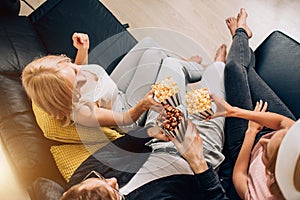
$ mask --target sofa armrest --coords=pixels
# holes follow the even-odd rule
[[[300,118],[300,105],[298,101],[300,98],[300,92],[299,88],[300,78],[300,44],[296,41],[285,34],[279,31],[275,31],[271,33],[255,51],[256,61],[256,70],[261,77],[271,88],[287,106],[297,119]]]

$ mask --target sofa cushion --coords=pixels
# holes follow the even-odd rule
[[[32,108],[37,122],[39,126],[43,132],[45,137],[49,139],[59,141],[68,144],[60,145],[55,145],[50,148],[51,153],[60,172],[66,181],[68,182],[71,176],[80,164],[89,156],[97,150],[108,143],[108,142],[116,139],[122,136],[121,134],[114,130],[107,127],[96,128],[92,128],[78,125],[71,125],[66,127],[62,127],[61,123],[56,119],[50,116],[44,111],[32,102]]]
[[[98,0],[77,0],[75,4],[73,0],[53,0],[51,1],[47,1],[30,15],[29,17],[37,31],[49,53],[54,54],[65,54],[72,58],[75,58],[76,50],[73,46],[71,37],[74,32],[79,32],[88,33],[90,40],[90,53],[94,48],[98,47],[96,53],[90,56],[90,63],[102,65],[101,66],[106,69],[107,67],[114,68],[110,64],[130,50],[137,42],[135,39],[108,9]]]
[[[259,47],[255,50],[256,62],[256,70],[262,78],[273,90],[279,97],[287,106],[291,111],[297,119],[300,118],[300,105],[298,101],[300,98],[300,92],[299,88],[300,78],[300,44],[296,41],[283,33],[279,31],[275,31],[270,35],[269,35]]]
[[[46,55],[46,51],[44,47],[38,37],[30,21],[27,17],[9,17],[5,18],[1,18],[0,21],[0,69],[1,69],[0,73],[13,73],[17,72],[20,74],[24,67],[35,58],[42,55]]]
[[[62,184],[65,182],[62,178],[58,171],[50,152],[50,146],[59,144],[59,143],[48,140],[44,137],[41,131],[36,124],[34,116],[32,112],[31,105],[23,89],[19,75],[4,75],[0,74],[0,93],[1,97],[6,97],[0,99],[0,136],[5,151],[8,152],[8,157],[12,164],[13,169],[18,175],[21,181],[26,184],[30,183],[38,177],[48,177]]]
[[[72,175],[79,166],[85,160],[92,154],[99,149],[105,145],[105,143],[94,143],[96,144],[85,145],[81,144],[63,145],[58,145],[52,146],[50,150],[52,154],[58,168],[60,172],[66,181],[69,182],[69,180]]]
[[[111,129],[107,127],[95,128],[87,127],[79,125],[71,125],[66,127],[62,127],[60,121],[50,116],[44,111],[32,102],[32,107],[37,123],[43,132],[45,137],[49,139],[59,141],[65,143],[83,144],[96,143],[94,142],[102,143],[106,143],[122,136],[120,133],[115,130]]]
[[[57,142],[53,142],[44,138],[42,133],[35,121],[32,111],[30,102],[22,86],[20,77],[23,68],[36,57],[46,53],[45,49],[37,36],[31,22],[25,17],[9,17],[0,19],[0,94],[2,98],[0,100],[0,135],[4,150],[8,153],[8,159],[11,161],[14,172],[18,174],[19,179],[25,184],[29,184],[38,177],[49,177],[65,185],[65,182],[59,173],[50,152],[50,146],[59,144]]]

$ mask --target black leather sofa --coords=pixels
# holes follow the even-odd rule
[[[97,56],[91,56],[91,62],[97,63],[106,68],[107,72],[111,72],[120,59],[135,45],[137,41],[126,29],[126,25],[121,24],[106,7],[97,0],[76,0],[75,4],[73,0],[48,0],[27,17],[25,16],[17,16],[18,4],[14,0],[10,2],[13,7],[12,12],[6,13],[1,13],[0,18],[0,93],[1,97],[0,104],[0,134],[1,142],[14,170],[24,187],[29,187],[36,178],[43,177],[53,180],[61,185],[65,187],[66,183],[57,168],[48,147],[60,143],[46,139],[36,123],[31,107],[31,103],[28,99],[22,87],[20,78],[22,70],[29,62],[38,57],[49,54],[59,54],[63,53],[75,59],[76,48],[73,48],[71,37],[74,32],[83,32],[88,34],[90,38],[90,53],[94,55],[97,50]],[[5,5],[1,4],[0,8],[6,10],[3,6],[7,6],[10,0]]]
[[[37,124],[31,108],[31,104],[22,87],[20,77],[22,70],[30,61],[39,56],[49,54],[58,54],[65,53],[69,56],[74,58],[75,50],[72,46],[71,36],[74,31],[88,33],[91,41],[91,62],[100,64],[110,73],[121,59],[137,42],[126,29],[126,25],[121,24],[106,7],[97,0],[77,0],[75,4],[72,0],[48,0],[36,10],[29,17],[8,15],[0,17],[0,101],[0,136],[2,145],[7,154],[15,173],[24,187],[31,188],[32,184],[39,176],[52,180],[66,188],[66,183],[60,174],[49,151],[50,146],[58,144],[57,142],[46,139]],[[280,31],[274,31],[255,51],[257,65],[256,69],[262,77],[286,104],[298,119],[300,115],[300,104],[296,102],[300,97],[298,86],[300,82],[300,44]],[[224,164],[220,171],[221,178],[225,181],[232,168],[230,162]],[[34,191],[30,191],[30,196],[34,199]],[[225,188],[230,191],[226,183]]]

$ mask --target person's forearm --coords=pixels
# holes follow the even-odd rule
[[[206,160],[203,158],[195,161],[189,161],[192,171],[193,169],[194,174],[199,174],[207,170],[208,168],[208,166]]]
[[[256,112],[243,109],[236,107],[234,107],[232,111],[228,112],[225,117],[234,117],[241,118],[253,121],[258,123],[266,127],[276,130],[284,129],[288,128],[294,124],[294,121],[291,119],[279,114],[268,112]]]
[[[88,49],[79,49],[77,52],[76,59],[75,57],[75,62],[73,63],[80,65],[84,65],[88,64]]]
[[[244,140],[240,151],[236,162],[234,167],[233,174],[233,182],[237,192],[241,198],[242,198],[247,190],[248,170],[251,154],[252,149],[255,139],[257,131],[250,130],[248,129],[245,134]]]
[[[141,102],[138,102],[138,104],[131,108],[126,112],[123,113],[123,124],[126,125],[131,124],[138,120],[143,113],[148,110],[149,109],[147,109],[143,107]]]

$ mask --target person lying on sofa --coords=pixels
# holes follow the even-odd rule
[[[175,138],[171,137],[170,139],[176,146],[182,157],[166,150],[164,151],[151,152],[151,149],[144,144],[152,138],[146,138],[148,129],[146,128],[130,132],[123,137],[116,140],[99,150],[87,159],[75,172],[71,178],[70,183],[73,186],[62,195],[61,200],[92,199],[109,199],[113,200],[126,199],[154,199],[158,200],[167,198],[172,199],[227,199],[224,191],[216,174],[210,164],[205,161],[203,153],[203,142],[195,125],[189,119],[184,141],[181,143]]]
[[[235,163],[233,174],[233,182],[237,192],[242,199],[283,199],[282,195],[276,183],[275,174],[275,166],[278,149],[286,133],[294,123],[295,118],[290,111],[278,97],[259,76],[255,70],[255,59],[254,54],[249,46],[248,41],[251,37],[252,33],[246,22],[248,14],[242,7],[236,17],[229,17],[226,21],[228,27],[233,38],[230,50],[227,57],[227,61],[225,69],[225,82],[226,100],[230,105],[249,110],[254,110],[253,112],[247,111],[240,111],[236,112],[236,108],[226,108],[226,118],[226,125],[225,136],[228,143],[230,159]],[[269,112],[266,112],[267,108]]]
[[[62,56],[48,56],[37,59],[27,65],[22,74],[22,81],[25,89],[32,101],[51,116],[61,120],[63,125],[67,125],[71,123],[89,126],[118,126],[127,131],[137,127],[132,125],[128,128],[123,127],[137,120],[146,118],[145,126],[154,126],[158,113],[151,110],[145,114],[146,110],[154,106],[159,107],[159,104],[153,100],[153,92],[148,92],[151,88],[152,84],[167,77],[171,76],[179,87],[181,99],[183,99],[186,91],[186,84],[190,81],[196,81],[201,79],[200,87],[206,87],[209,91],[214,93],[221,97],[225,97],[224,90],[224,72],[226,53],[226,46],[222,45],[217,49],[214,62],[204,69],[200,64],[201,58],[197,57],[193,57],[187,61],[179,58],[169,57],[165,51],[156,43],[151,38],[146,38],[139,42],[122,60],[109,77],[102,67],[95,65],[85,65],[87,61],[87,52],[89,40],[87,35],[75,33],[73,36],[74,46],[78,48],[78,53],[75,60],[75,64],[71,63],[69,58]],[[200,133],[206,133],[201,136],[204,140],[204,149],[206,158],[215,169],[219,166],[225,158],[222,152],[224,140],[224,117],[219,117],[209,121],[193,119],[193,121]],[[152,141],[148,145],[154,149],[165,147],[175,148],[172,142],[165,143]],[[159,134],[162,140],[169,140],[163,135]],[[183,107],[186,102],[182,101]]]
[[[150,108],[160,107],[160,104],[153,99],[153,92],[150,87],[156,82],[164,79],[169,76],[172,77],[180,87],[183,95],[185,91],[185,84],[188,82],[187,77],[192,77],[196,80],[200,80],[204,68],[200,65],[201,57],[193,57],[187,61],[168,57],[166,50],[162,49],[159,45],[150,38],[146,38],[139,42],[122,60],[110,76],[105,71],[102,67],[92,64],[88,64],[88,58],[89,40],[88,35],[81,33],[74,33],[72,37],[74,46],[78,49],[74,64],[68,57],[51,55],[40,58],[33,61],[26,66],[22,74],[22,81],[27,93],[34,103],[50,115],[62,122],[64,126],[74,123],[92,127],[107,126],[114,126],[123,128],[124,132],[135,128],[145,120],[147,112]],[[148,118],[153,119],[146,123],[152,122],[156,115],[152,111],[152,115],[148,113]],[[160,65],[163,59],[164,64]]]

